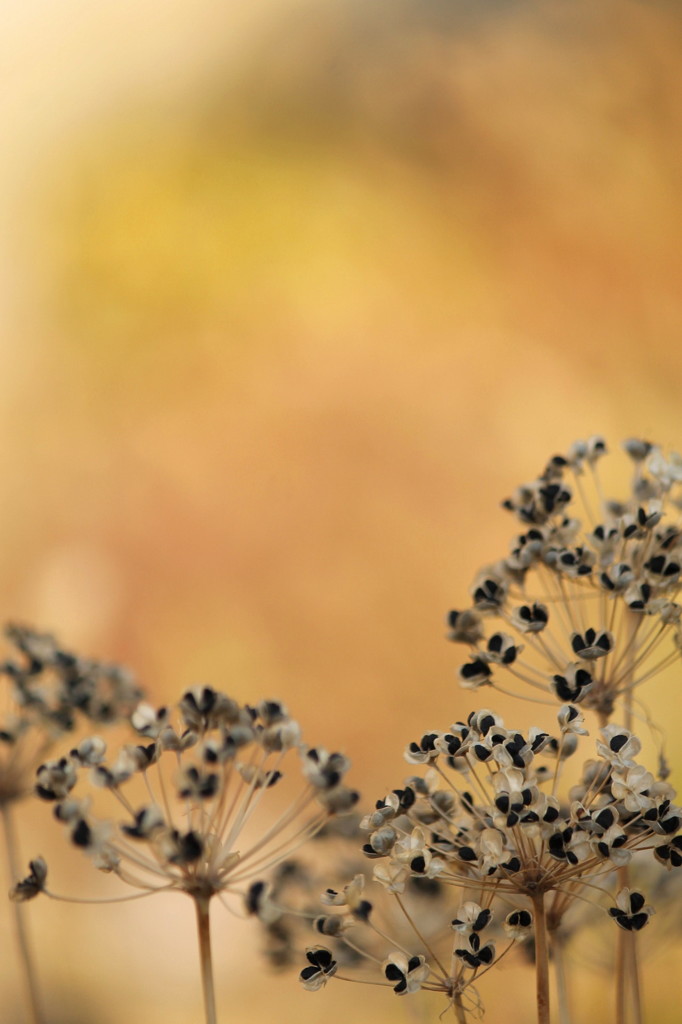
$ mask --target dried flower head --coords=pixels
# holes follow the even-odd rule
[[[356,922],[369,922],[374,906],[369,898],[366,875],[367,861],[361,850],[363,837],[356,814],[335,821],[295,858],[279,865],[267,886],[261,882],[254,883],[247,895],[247,911],[258,916],[263,928],[266,956],[275,967],[286,967],[299,962],[302,949],[310,944],[312,931],[319,942],[321,937],[336,938],[345,935],[352,940],[351,930]],[[440,919],[433,912],[443,891],[439,880],[415,877],[406,884],[412,912],[424,936],[441,929]],[[394,901],[388,901],[382,907],[383,927],[399,940],[399,946],[405,948],[414,938],[414,934]],[[361,957],[350,942],[335,943],[334,957],[340,970],[356,966]],[[377,935],[371,951],[378,961],[385,957],[385,941]]]
[[[97,736],[84,741],[66,757],[43,763],[38,772],[37,795],[55,803],[55,815],[66,827],[74,845],[82,849],[100,870],[113,873],[143,894],[171,890],[183,891],[206,902],[216,895],[237,894],[252,912],[267,914],[268,891],[259,876],[281,862],[335,816],[351,810],[358,795],[342,783],[349,762],[341,755],[302,745],[299,727],[279,701],[263,701],[252,708],[208,687],[198,687],[183,694],[175,714],[170,709],[141,704],[132,715],[132,723],[145,743],[125,745],[113,760],[107,760],[104,744]],[[263,812],[270,802],[269,793],[281,783],[285,768],[298,761],[305,785],[295,798],[279,809],[279,816],[272,822]],[[109,798],[114,816],[100,814],[102,790]]]
[[[459,668],[460,685],[470,689],[491,685],[505,692],[519,680],[536,691],[550,691],[561,702],[582,703],[607,721],[620,697],[632,700],[633,690],[679,659],[682,639],[678,598],[682,568],[682,532],[679,516],[682,493],[682,460],[645,441],[629,440],[623,445],[634,467],[630,492],[619,501],[605,500],[598,464],[608,451],[602,438],[596,437],[574,444],[566,455],[554,456],[537,479],[518,488],[503,504],[521,523],[524,531],[513,540],[509,555],[480,571],[471,588],[472,606],[449,614],[450,640],[470,646],[470,659]]]
[[[53,636],[10,623],[4,630],[16,653],[0,664],[3,687],[3,711],[0,721],[0,803],[10,803],[31,793],[36,769],[62,735],[73,730],[81,718],[97,723],[114,722],[130,714],[141,698],[141,690],[128,670],[114,664],[83,658],[58,645]]]
[[[580,780],[567,791],[561,783],[563,764],[587,733],[579,709],[565,704],[558,713],[559,732],[555,737],[534,727],[525,732],[506,728],[500,717],[484,708],[443,730],[431,730],[406,746],[405,759],[423,769],[377,802],[361,824],[368,834],[362,850],[373,865],[374,892],[366,892],[361,875],[340,892],[329,889],[321,900],[331,908],[322,931],[337,943],[330,955],[338,963],[343,945],[379,964],[386,980],[400,995],[424,988],[443,992],[460,1019],[481,1005],[472,983],[508,953],[514,943],[556,931],[573,902],[599,902],[623,929],[641,929],[651,912],[638,894],[611,896],[602,886],[636,854],[655,854],[670,869],[676,865],[682,815],[672,788],[636,762],[640,742],[628,730],[611,724],[600,730],[595,757],[585,762]],[[409,888],[418,880],[439,886],[435,917],[425,928],[420,914],[413,912]],[[411,940],[386,929],[385,903],[394,900],[412,930]],[[378,956],[377,938],[394,946]]]

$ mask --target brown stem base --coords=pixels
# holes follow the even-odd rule
[[[212,963],[210,933],[209,906],[209,900],[202,897],[195,897],[195,905],[200,958],[201,973],[204,1002],[206,1024],[217,1024],[215,996]]]
[[[24,905],[20,902],[11,901],[11,905],[13,913],[15,934],[24,983],[25,999],[25,1007],[27,1015],[27,1024],[44,1024],[44,1018],[41,1010],[36,971],[28,935]],[[12,810],[8,802],[1,802],[0,807],[0,815],[2,819],[6,856],[12,882],[16,883],[20,877],[17,846]]]
[[[549,956],[544,899],[544,893],[538,893],[533,898],[535,938],[536,993],[537,1005],[537,1018],[538,1024],[550,1024],[549,960]]]

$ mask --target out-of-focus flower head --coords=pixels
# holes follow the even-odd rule
[[[74,730],[82,719],[97,723],[112,723],[128,716],[141,699],[142,691],[129,671],[118,665],[82,657],[62,647],[50,634],[38,632],[28,627],[11,624],[4,630],[15,652],[0,664],[0,685],[2,689],[0,721],[0,802],[11,802],[31,793],[36,769],[62,735]]]

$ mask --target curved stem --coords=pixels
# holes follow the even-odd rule
[[[44,1024],[44,1018],[41,1010],[36,971],[27,931],[24,903],[12,901],[15,931],[19,955],[23,973],[28,1024]],[[16,836],[12,811],[9,804],[3,800],[0,804],[7,861],[13,885],[20,877]]]
[[[549,960],[544,895],[541,891],[533,896],[535,936],[535,950],[537,1017],[538,1024],[550,1024],[549,964]]]
[[[217,1024],[210,936],[209,905],[209,898],[195,897],[195,905],[199,946],[201,972],[206,1024]]]

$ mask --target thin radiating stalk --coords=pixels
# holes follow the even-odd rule
[[[537,1000],[537,1018],[538,1024],[550,1024],[549,962],[549,957],[544,899],[544,893],[537,893],[533,898],[535,937],[536,996]]]
[[[44,1018],[41,1010],[36,971],[27,931],[24,904],[12,900],[15,933],[24,982],[26,1010],[28,1014],[27,1024],[44,1024]],[[20,877],[18,851],[12,811],[8,802],[4,801],[0,803],[7,861],[13,885]]]
[[[205,1012],[205,1024],[217,1024],[210,935],[209,902],[208,898],[195,897],[195,903],[202,983]]]

